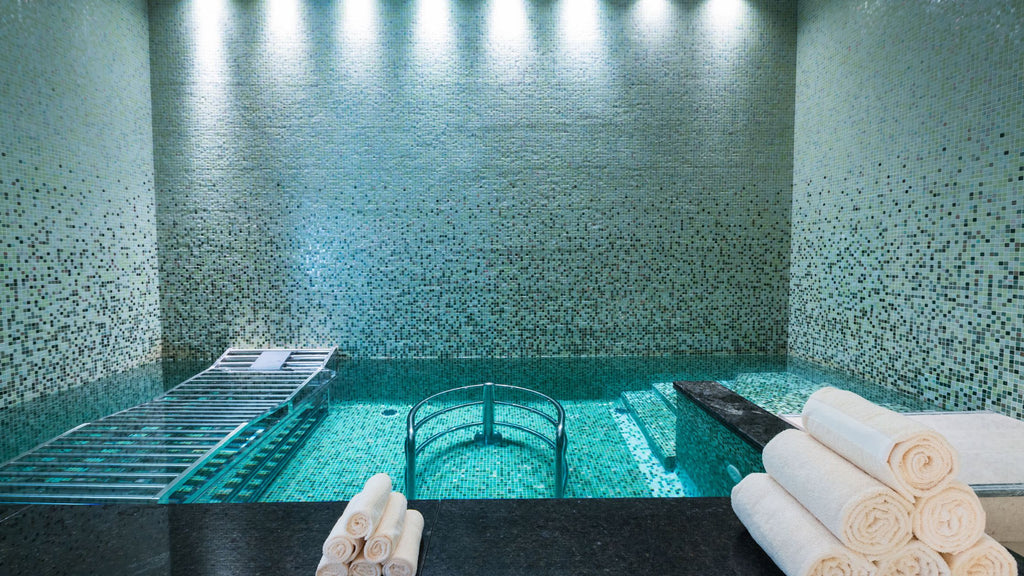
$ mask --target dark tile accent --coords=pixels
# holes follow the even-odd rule
[[[794,428],[790,424],[718,383],[710,381],[679,381],[674,383],[675,388],[752,445],[761,449],[778,433],[787,429]]]

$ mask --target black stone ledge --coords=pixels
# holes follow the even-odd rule
[[[732,512],[728,498],[481,500],[410,501],[410,506],[424,513],[425,527],[420,552],[419,576],[506,576],[671,574],[675,576],[778,576],[782,574],[749,535]],[[61,506],[36,505],[19,510],[0,525],[0,574],[7,576],[32,575],[155,575],[222,576],[226,575],[311,576],[320,560],[322,543],[345,507],[346,502],[232,504]],[[1019,576],[1024,576],[1024,561],[1018,557]]]
[[[707,412],[750,444],[760,450],[776,435],[785,430],[794,428],[791,424],[718,383],[711,381],[680,381],[674,383],[675,389]]]
[[[419,571],[420,576],[585,575],[631,575],[641,574],[778,576],[782,574],[752,540],[733,513],[727,498],[678,498],[672,499],[476,500],[411,501],[409,506],[423,512],[425,523]],[[320,558],[322,543],[346,505],[342,502],[321,503],[284,503],[176,505],[30,506],[0,523],[0,575],[217,575],[236,574],[277,576],[312,575]]]

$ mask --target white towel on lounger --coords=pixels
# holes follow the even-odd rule
[[[376,562],[383,563],[391,556],[403,530],[407,508],[407,500],[403,494],[396,492],[391,492],[380,521],[373,534],[367,541],[364,550],[367,559]]]
[[[797,430],[787,430],[776,435],[763,449],[763,462],[766,472],[809,511],[847,547],[870,558],[889,554],[910,541],[913,531],[911,503],[891,489],[818,442],[807,433]]]
[[[405,515],[404,528],[401,536],[390,559],[384,566],[384,576],[414,576],[418,567],[419,550],[424,524],[423,516],[417,510],[407,510]]]
[[[867,559],[846,547],[808,511],[767,474],[750,474],[733,488],[731,501],[734,511],[754,539],[787,576],[873,576],[876,568]]]
[[[908,417],[879,406],[853,393],[828,387],[813,393],[805,404],[802,416],[803,428],[817,440],[892,488],[911,501],[943,486],[955,477],[959,469],[958,457],[954,449],[940,434]]]

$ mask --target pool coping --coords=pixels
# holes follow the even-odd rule
[[[677,381],[672,384],[678,392],[696,404],[752,446],[760,451],[776,435],[785,430],[794,428],[791,424],[715,381]]]

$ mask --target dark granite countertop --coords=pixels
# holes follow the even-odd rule
[[[670,499],[482,500],[411,501],[410,506],[421,511],[426,518],[419,573],[423,576],[495,575],[641,574],[777,576],[781,574],[747,534],[732,512],[727,498]],[[0,575],[79,574],[132,575],[178,574],[195,576],[235,574],[312,575],[319,560],[321,544],[344,508],[345,502],[241,504],[60,506],[35,505],[23,508],[0,522]]]
[[[780,576],[780,572],[751,538],[732,512],[728,498],[484,500],[410,501],[410,506],[424,513],[425,525],[419,572],[420,576],[585,575],[634,575],[638,574]],[[346,506],[346,502],[298,503],[65,506],[38,505],[6,508],[0,523],[0,573],[4,576],[31,575],[266,575],[271,576],[312,575],[319,560],[321,544]],[[1024,576],[1024,562],[1020,562],[1019,576]]]

